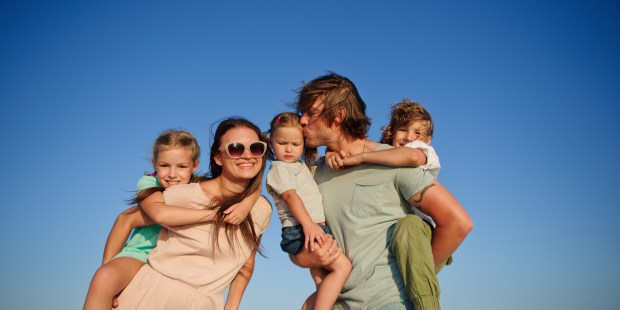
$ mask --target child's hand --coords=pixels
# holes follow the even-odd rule
[[[348,167],[355,166],[359,165],[363,163],[362,156],[363,152],[359,154],[353,155],[346,158],[344,158],[341,160],[343,167]]]
[[[329,167],[335,170],[339,170],[346,167],[343,161],[346,157],[346,156],[343,152],[337,153],[332,151],[328,151],[325,155],[325,160]]]
[[[337,170],[339,169],[339,165],[337,164],[338,156],[336,152],[331,151],[327,151],[325,154],[325,160],[329,167],[335,170]]]
[[[251,208],[248,208],[241,203],[243,202],[241,202],[232,206],[223,212],[226,214],[226,215],[223,222],[234,225],[238,225],[242,223],[250,212]]]
[[[322,248],[324,240],[326,234],[317,223],[312,223],[312,225],[307,225],[310,227],[303,227],[305,237],[305,241],[304,248],[308,248],[310,245],[310,251],[314,251],[315,240]]]

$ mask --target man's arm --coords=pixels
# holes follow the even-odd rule
[[[131,232],[134,228],[153,224],[147,216],[136,206],[134,206],[124,211],[117,217],[108,237],[105,245],[102,264],[108,263],[111,259],[121,251]]]
[[[440,266],[445,263],[458,247],[473,228],[473,222],[467,213],[458,201],[448,191],[445,187],[435,180],[408,199],[410,203],[432,218],[436,225],[431,242],[435,266]]]

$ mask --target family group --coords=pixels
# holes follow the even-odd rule
[[[384,127],[380,143],[367,138],[370,120],[366,113],[366,105],[353,82],[344,76],[330,72],[302,85],[292,112],[283,112],[274,116],[265,132],[246,118],[232,117],[220,121],[214,132],[209,152],[209,166],[206,175],[195,175],[199,165],[200,147],[194,136],[185,130],[166,130],[158,136],[153,146],[152,157],[153,173],[140,178],[136,194],[131,201],[133,206],[118,216],[106,243],[102,265],[93,276],[83,309],[238,309],[254,270],[255,256],[260,251],[261,237],[270,224],[272,206],[261,193],[267,159],[272,162],[265,178],[265,187],[276,206],[282,229],[280,246],[294,264],[309,269],[316,286],[316,292],[290,308],[313,309],[440,309],[440,288],[436,274],[452,260],[452,255],[473,228],[473,222],[458,200],[436,179],[440,168],[439,158],[431,145],[434,126],[429,112],[420,104],[407,99],[392,105],[390,123]],[[316,148],[323,146],[326,152],[320,157]]]

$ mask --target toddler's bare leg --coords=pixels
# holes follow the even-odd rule
[[[350,273],[352,266],[350,261],[345,255],[341,255],[337,260],[325,268],[328,272],[320,281],[317,286],[315,305],[314,309],[318,310],[322,309],[330,310],[337,299],[340,292]]]

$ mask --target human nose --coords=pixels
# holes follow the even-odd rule
[[[415,132],[411,131],[409,131],[406,138],[409,141],[407,142],[411,142],[417,139],[417,134]]]
[[[302,127],[304,127],[308,124],[309,116],[308,117],[307,113],[303,113],[300,118],[300,123]]]
[[[169,170],[168,175],[170,178],[174,178],[175,177],[177,172],[175,167],[171,167]]]
[[[251,159],[253,156],[252,155],[249,147],[244,147],[244,151],[241,157],[245,159]]]

